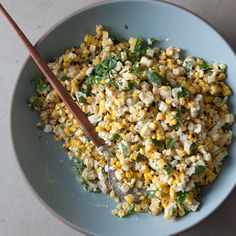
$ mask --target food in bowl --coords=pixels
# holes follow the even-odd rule
[[[225,84],[226,74],[226,65],[221,63],[208,63],[200,59],[189,56],[183,59],[180,57],[181,49],[172,47],[165,50],[158,47],[158,40],[154,38],[149,38],[146,43],[142,37],[132,38],[120,41],[106,31],[100,24],[96,29],[96,35],[86,35],[79,47],[74,47],[65,51],[65,53],[48,64],[50,68],[59,80],[66,88],[79,106],[96,128],[97,133],[114,151],[114,157],[110,159],[111,167],[120,185],[121,190],[126,194],[125,199],[112,213],[120,217],[135,213],[147,211],[155,216],[163,210],[165,219],[172,219],[198,209],[199,203],[197,199],[201,186],[206,185],[214,181],[221,169],[223,160],[228,154],[227,149],[231,142],[232,134],[231,128],[234,118],[230,112],[227,103],[227,99],[231,94],[230,88]],[[56,92],[47,82],[44,78],[38,77],[34,79],[36,84],[36,93],[30,97],[28,103],[31,108],[39,111],[42,121],[36,125],[46,132],[53,133],[56,141],[64,141],[63,146],[68,152],[70,158],[85,190],[90,191],[100,191],[120,201],[115,195],[108,182],[108,168],[106,156],[100,154],[60,99]],[[128,192],[131,188],[140,197],[140,201],[134,203],[134,196]],[[145,194],[141,193],[142,188],[146,190]]]

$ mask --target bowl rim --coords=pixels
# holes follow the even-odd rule
[[[89,4],[70,13],[65,16],[47,30],[37,41],[33,46],[36,47],[55,29],[68,20],[78,14],[95,7],[119,2],[123,3],[134,2],[142,2],[159,3],[167,5],[176,8],[180,9],[187,13],[194,16],[214,30],[214,31],[224,42],[234,54],[236,58],[236,51],[219,31],[217,28],[196,13],[184,7],[171,2],[168,2],[164,0],[115,0],[111,1],[107,0],[100,0],[97,2]],[[14,83],[12,93],[10,100],[9,117],[8,115],[10,130],[10,142],[13,149],[14,157],[16,161],[24,180],[27,184],[33,193],[39,201],[45,208],[49,210],[49,212],[63,223],[74,230],[89,236],[93,235],[92,233],[77,226],[69,221],[63,217],[49,206],[38,194],[28,179],[25,174],[18,158],[13,138],[13,129],[12,125],[13,111],[13,106],[15,94],[18,82],[25,67],[28,61],[32,56],[28,55],[23,63],[21,68]],[[186,232],[190,230],[201,223],[210,216],[218,210],[223,204],[236,187],[236,181],[233,187],[230,189],[228,193],[219,203],[213,210],[208,213],[202,218],[198,220],[192,224],[174,233],[175,234]]]

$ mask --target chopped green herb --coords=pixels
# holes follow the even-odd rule
[[[180,192],[177,197],[177,200],[178,204],[182,207],[184,207],[184,203],[187,197],[187,192]]]
[[[224,98],[219,97],[215,97],[213,101],[215,105],[219,107],[225,104],[226,103],[226,99]]]
[[[38,76],[36,78],[35,76],[36,89],[39,94],[43,94],[49,90],[49,85],[47,81],[45,81],[47,80]]]
[[[120,42],[115,36],[111,36],[111,38],[114,44],[118,44]]]
[[[171,211],[172,216],[175,216],[176,214],[176,209],[177,208],[173,207],[172,206]]]
[[[86,96],[87,98],[86,94],[85,94],[81,92],[76,92],[75,95],[77,101],[81,103],[87,102],[86,101]]]
[[[125,29],[128,29],[128,25],[126,24],[124,25]]]
[[[41,109],[42,105],[42,103],[40,99],[37,95],[33,95],[30,97],[29,98],[27,102],[28,106],[33,110],[34,109],[38,110]]]
[[[205,168],[204,166],[200,165],[196,165],[195,168],[195,174],[198,174],[203,172]]]
[[[148,38],[147,42],[148,40],[148,45],[151,45],[155,43],[156,42],[160,42],[160,39],[152,37],[153,38]]]
[[[146,160],[146,157],[143,155],[139,153],[137,155],[137,159],[135,160],[140,161]]]
[[[137,87],[139,85],[137,84],[139,83],[135,82],[128,81],[128,85],[126,89],[128,91],[132,89],[133,88]]]
[[[204,71],[204,72],[208,72],[211,68],[210,64],[204,62],[203,64],[199,65],[200,69]]]
[[[89,186],[90,186],[88,181],[87,181],[83,178],[81,178],[81,183],[84,189],[87,191],[89,190]]]
[[[168,165],[164,167],[164,169],[167,173],[169,176],[173,170],[174,169],[170,166],[172,165]]]
[[[142,68],[139,66],[135,66],[129,70],[131,71],[129,72],[136,74],[142,71]]]
[[[81,177],[82,173],[83,170],[85,166],[84,165],[83,160],[76,158],[78,157],[74,157],[71,159],[73,163],[73,168],[75,172],[78,177]]]
[[[72,80],[72,78],[67,76],[64,76],[60,79],[63,81],[69,80],[68,81]]]
[[[113,141],[115,141],[119,139],[120,137],[121,139],[121,135],[118,133],[117,133],[113,135],[111,139]]]
[[[181,91],[178,92],[178,97],[177,95],[178,99],[182,97],[191,96],[192,96],[192,93],[187,90],[186,88],[182,87],[181,86]]]
[[[123,154],[127,156],[129,153],[128,147],[122,143],[121,144],[121,149]]]
[[[140,36],[140,37],[137,38],[136,44],[134,50],[131,54],[131,57],[135,60],[139,60],[145,53],[147,48],[145,47],[143,47],[144,42],[144,38]]]
[[[186,72],[188,73],[192,72],[193,66],[192,62],[190,61],[185,61],[183,64],[183,66]]]
[[[148,190],[146,193],[146,198],[149,199],[153,199],[155,196],[155,194],[157,190]]]
[[[128,214],[131,214],[135,212],[135,203],[131,203],[129,209],[128,210]]]
[[[114,80],[110,80],[112,81],[110,82],[113,87],[118,90],[119,90],[120,86],[119,83]]]
[[[203,186],[197,183],[195,183],[195,188],[197,192],[198,195],[201,195],[202,189]]]
[[[163,141],[159,141],[155,139],[153,139],[152,142],[155,146],[156,147],[161,149],[165,147],[165,142]]]
[[[163,84],[161,85],[167,84],[168,81],[163,77],[156,72],[154,71],[150,71],[147,76],[149,81],[153,84],[159,84],[157,85]]]
[[[175,144],[176,143],[174,138],[172,138],[169,140],[168,141],[166,144],[166,148],[169,148],[167,149],[172,148],[173,148]]]

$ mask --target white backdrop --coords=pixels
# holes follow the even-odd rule
[[[10,144],[9,129],[9,108],[13,87],[20,69],[27,56],[27,52],[16,37],[15,33],[9,28],[9,25],[0,14],[0,162],[0,236],[11,236],[15,235],[24,236],[49,236],[53,235],[62,236],[83,236],[66,226],[57,219],[38,201],[24,181],[13,155]],[[9,12],[33,43],[34,43],[52,26],[58,21],[79,8],[95,2],[95,0],[3,0],[1,2]],[[215,26],[226,38],[236,51],[236,0],[169,0],[169,1],[185,7],[198,14]],[[236,226],[235,222],[236,216],[236,189],[224,204],[211,216],[202,223],[185,233],[181,234],[183,236],[210,236],[214,235],[221,236],[230,236],[236,235]]]

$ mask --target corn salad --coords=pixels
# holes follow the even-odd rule
[[[197,199],[200,187],[208,184],[215,180],[221,169],[223,160],[228,154],[227,150],[232,138],[231,128],[235,117],[229,111],[227,100],[231,93],[230,88],[225,84],[226,74],[226,65],[221,63],[208,63],[198,58],[188,57],[180,59],[180,48],[170,47],[165,50],[157,47],[156,39],[150,38],[146,41],[141,37],[131,38],[127,41],[119,41],[108,33],[100,24],[96,28],[96,35],[87,34],[79,47],[74,47],[65,51],[65,53],[47,64],[89,119],[93,123],[98,134],[114,151],[114,156],[110,160],[111,168],[120,184],[121,191],[126,194],[125,198],[122,202],[115,195],[108,182],[108,171],[107,158],[100,154],[60,99],[54,89],[41,77],[35,78],[36,88],[36,93],[30,97],[28,103],[30,107],[40,112],[41,121],[36,126],[43,128],[44,132],[53,133],[55,141],[63,141],[63,146],[68,152],[70,158],[85,190],[90,191],[101,191],[121,203],[111,213],[120,217],[135,213],[147,211],[154,216],[163,211],[166,219],[172,219],[198,209],[199,203]],[[134,197],[129,190],[140,196],[140,201],[134,203]],[[146,190],[144,195],[142,189]]]

